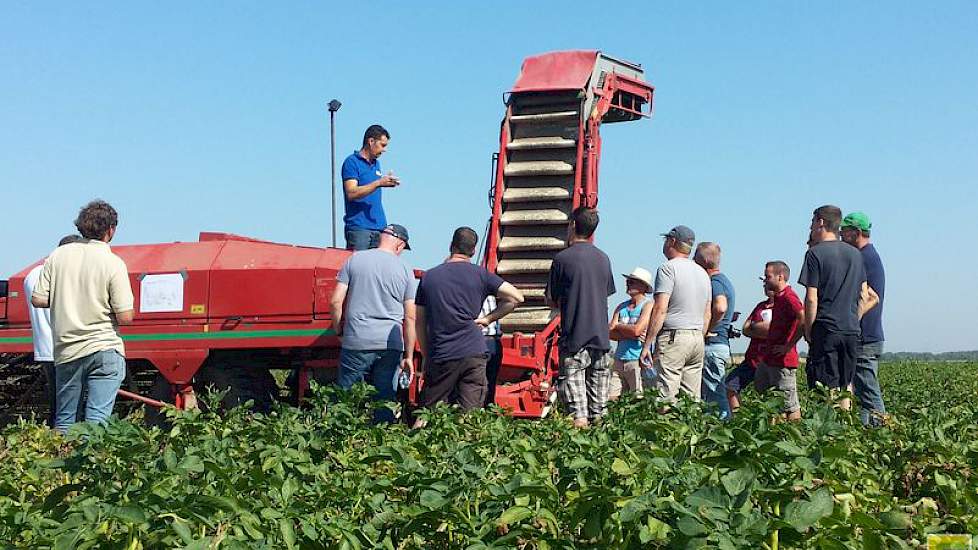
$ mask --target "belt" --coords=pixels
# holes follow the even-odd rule
[[[702,333],[702,329],[664,329],[660,331],[658,336],[667,335],[669,336],[669,343],[674,343],[675,339],[677,333],[684,332],[689,332]]]

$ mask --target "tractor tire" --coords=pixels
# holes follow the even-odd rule
[[[222,399],[217,405],[220,410],[226,410],[243,405],[249,401],[252,402],[251,410],[265,413],[271,410],[278,388],[276,383],[268,369],[263,367],[233,366],[214,363],[209,363],[202,368],[195,380],[195,389],[199,392],[206,392],[207,388],[219,392],[224,392]],[[201,401],[202,409],[208,404],[206,395]]]
[[[175,403],[175,398],[173,386],[161,373],[157,373],[149,392],[149,397],[156,400],[171,404]],[[163,411],[148,405],[143,405],[145,423],[151,427],[159,427],[161,430],[169,428],[169,423]]]

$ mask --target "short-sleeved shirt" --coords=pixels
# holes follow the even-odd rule
[[[866,343],[884,342],[884,334],[882,324],[883,305],[885,289],[885,271],[880,257],[873,244],[868,244],[860,250],[864,263],[868,285],[879,295],[879,303],[873,308],[865,313],[861,321],[861,342]]]
[[[483,267],[467,262],[456,261],[444,263],[427,271],[421,279],[416,304],[424,309],[428,340],[428,353],[432,361],[439,363],[487,354],[486,342],[481,327],[474,322],[479,316],[487,296],[496,294],[504,281],[497,275],[490,273]]]
[[[382,188],[378,188],[366,196],[356,199],[351,199],[345,196],[345,207],[344,224],[347,229],[357,229],[380,230],[387,226],[387,221],[382,202]],[[379,158],[371,162],[362,157],[360,151],[355,152],[346,158],[341,169],[342,181],[355,180],[359,186],[368,185],[383,176]]]
[[[705,341],[706,344],[714,344],[729,345],[729,330],[731,326],[735,307],[735,293],[732,282],[724,273],[717,273],[710,276],[712,297],[711,299],[714,300],[721,295],[725,296],[727,301],[727,309],[721,319],[712,330],[717,335],[708,337]]]
[[[860,325],[858,315],[858,304],[862,283],[866,282],[866,274],[862,257],[856,248],[840,240],[820,242],[811,247],[806,254],[804,263],[798,283],[809,288],[818,288],[818,303],[815,324],[821,324],[826,331],[843,334],[860,334]]]
[[[113,314],[132,310],[134,301],[127,267],[121,258],[114,254],[107,243],[97,239],[59,246],[46,260],[32,295],[49,301],[55,364],[61,364],[85,357],[101,351],[114,350],[124,355],[124,346]]]
[[[766,341],[766,349],[763,360],[765,365],[774,367],[797,368],[799,363],[797,349],[793,347],[783,354],[775,354],[773,350],[774,346],[786,345],[802,328],[796,315],[805,309],[798,296],[790,286],[786,286],[773,300],[772,313]]]
[[[479,315],[483,317],[487,316],[496,309],[497,305],[496,299],[494,295],[488,295],[484,301]],[[482,331],[485,336],[494,337],[499,337],[502,333],[499,321],[497,320],[483,328]]]
[[[707,306],[712,299],[711,280],[705,270],[687,257],[678,257],[667,261],[658,268],[655,279],[654,294],[670,294],[666,318],[663,326],[663,330],[704,330],[704,318]]]
[[[750,366],[755,367],[762,362],[766,351],[767,340],[764,338],[752,337],[745,354],[744,362]],[[771,309],[774,303],[770,300],[764,300],[755,306],[748,318],[753,323],[758,323],[771,320]]]
[[[555,255],[550,271],[546,294],[550,300],[558,302],[561,314],[561,333],[558,347],[566,353],[575,353],[585,348],[608,351],[610,347],[607,298],[616,292],[610,261],[606,254],[592,244],[585,242],[577,242]]]
[[[337,281],[348,286],[344,307],[345,307],[342,347],[351,350],[404,350],[403,334],[404,302],[414,300],[417,286],[413,271],[399,256],[381,249],[373,249],[354,253],[343,265],[337,277]]]
[[[50,316],[50,308],[36,308],[31,304],[30,299],[44,265],[40,264],[34,267],[24,279],[24,294],[27,298],[27,304],[31,323],[34,360],[40,362],[53,362],[54,358],[53,351],[53,340]]]

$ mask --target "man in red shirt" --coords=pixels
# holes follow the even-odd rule
[[[771,388],[785,392],[785,403],[783,411],[788,420],[800,420],[801,414],[797,390],[796,375],[799,362],[796,344],[803,335],[804,307],[797,295],[788,283],[790,273],[787,264],[781,261],[771,261],[766,264],[764,278],[765,289],[774,293],[771,322],[767,334],[766,346],[761,363],[758,367],[755,379],[755,387],[760,394]]]
[[[771,309],[773,305],[773,293],[765,290],[767,298],[756,305],[746,320],[743,326],[743,334],[751,339],[742,362],[731,372],[726,376],[725,383],[731,412],[736,412],[740,406],[740,392],[754,381],[757,366],[761,363],[766,345],[766,339],[771,317]]]

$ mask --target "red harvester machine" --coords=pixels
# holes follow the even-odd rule
[[[253,399],[260,408],[269,405],[277,390],[269,369],[293,369],[299,398],[312,374],[325,381],[335,377],[340,345],[332,327],[328,304],[337,272],[350,253],[346,250],[285,245],[222,233],[201,233],[199,242],[120,246],[112,248],[128,265],[137,306],[134,324],[122,328],[131,380],[152,377],[151,397],[186,407],[194,398],[194,387],[211,384],[228,390],[231,403]],[[579,205],[597,205],[597,178],[601,144],[598,126],[603,123],[635,120],[651,115],[653,87],[644,81],[640,66],[614,59],[594,50],[548,53],[526,59],[517,82],[507,96],[491,195],[492,211],[483,262],[485,266],[522,289],[528,301],[502,322],[503,360],[496,401],[519,417],[543,417],[554,399],[559,317],[544,301],[544,289],[552,257],[566,246],[569,213]],[[30,267],[11,277],[5,297],[0,297],[0,356],[7,365],[30,362],[31,336],[23,281]]]

